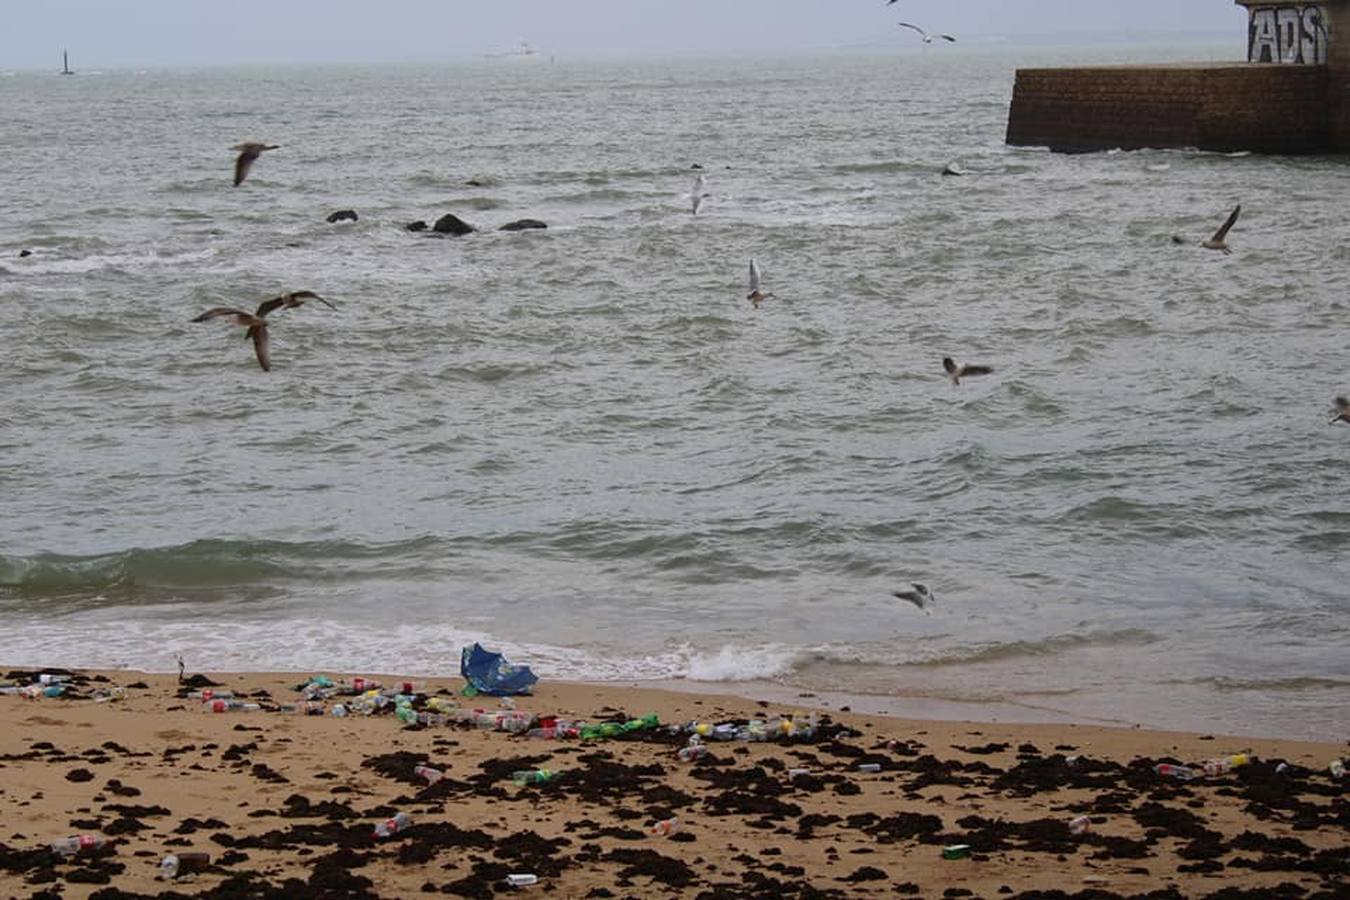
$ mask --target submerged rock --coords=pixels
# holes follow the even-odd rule
[[[545,229],[548,227],[546,223],[535,219],[525,218],[502,225],[499,229],[501,231],[518,231],[534,229]]]
[[[333,212],[325,219],[329,223],[335,223],[343,221],[358,221],[358,214],[353,210],[347,209]]]
[[[463,235],[476,231],[473,227],[454,215],[447,213],[438,219],[432,227],[432,230],[440,234]]]
[[[32,255],[32,251],[27,249],[23,249],[18,253],[19,258],[25,258]]]
[[[416,221],[409,223],[405,226],[405,229],[410,232],[419,232],[426,231],[428,227],[427,223],[422,220],[416,220]]]

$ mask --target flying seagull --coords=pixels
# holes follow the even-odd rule
[[[774,297],[772,293],[763,293],[761,290],[761,276],[759,268],[753,257],[750,261],[750,282],[749,280],[750,292],[746,297],[757,309],[764,300]]]
[[[911,603],[926,613],[931,614],[931,607],[936,600],[928,587],[919,583],[912,583],[913,590],[898,591],[893,593],[894,597]]]
[[[1335,397],[1334,403],[1336,407],[1335,414],[1330,421],[1330,425],[1339,422],[1344,422],[1350,425],[1350,400],[1343,396]]]
[[[981,365],[957,365],[951,357],[944,357],[942,361],[944,368],[954,385],[960,385],[960,378],[992,374],[992,367]]]
[[[1202,246],[1206,249],[1221,251],[1226,254],[1232,254],[1226,243],[1226,236],[1237,220],[1241,211],[1240,203],[1233,210],[1225,222],[1209,240],[1203,242]]]
[[[930,34],[924,29],[914,24],[903,22],[898,23],[898,26],[914,30],[921,35],[923,44],[931,44],[935,37],[941,38],[949,42],[955,42],[956,40],[953,36],[946,34]]]
[[[270,363],[267,314],[279,308],[290,308],[302,306],[309,299],[319,300],[331,308],[336,308],[332,303],[311,291],[298,291],[261,302],[254,314],[230,307],[215,307],[192,319],[193,323],[224,317],[230,318],[234,324],[247,328],[246,337],[252,340],[259,364],[264,371],[270,371]]]
[[[706,183],[705,176],[699,172],[694,181],[689,195],[691,202],[691,211],[693,215],[697,215],[704,199],[711,195],[706,192]]]
[[[245,142],[235,146],[231,149],[239,152],[235,165],[234,186],[239,186],[245,179],[252,165],[264,150],[278,149],[280,145],[268,145],[256,142]]]
[[[1201,246],[1207,249],[1220,251],[1227,255],[1232,253],[1226,242],[1226,236],[1237,220],[1241,211],[1240,203],[1233,210],[1226,221],[1214,234],[1210,239],[1201,242]],[[1190,244],[1189,240],[1182,236],[1174,234],[1171,240],[1177,244]]]

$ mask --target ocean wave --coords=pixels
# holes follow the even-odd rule
[[[349,542],[317,542],[295,543],[268,541],[199,540],[179,545],[154,548],[136,548],[101,554],[79,556],[44,553],[22,556],[0,556],[0,597],[49,600],[96,599],[112,592],[124,599],[128,591],[150,594],[271,585],[286,579],[330,578],[345,569],[350,561],[376,556],[396,558],[424,547],[424,539],[385,545],[354,544]]]

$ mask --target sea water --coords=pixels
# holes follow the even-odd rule
[[[943,701],[975,719],[996,706],[1040,717],[1344,738],[1350,694],[1350,504],[1345,491],[1350,427],[1328,425],[1333,395],[1348,392],[1349,172],[1343,160],[1152,151],[1063,156],[1003,144],[1015,66],[1196,56],[1180,50],[954,50],[838,53],[778,58],[455,63],[398,67],[110,71],[63,78],[28,71],[1,80],[4,218],[0,219],[0,661],[112,667],[270,669],[455,674],[460,646],[478,639],[550,679],[772,682],[786,691]],[[193,316],[307,288],[335,301],[271,314],[272,372],[261,372],[241,328]],[[1204,239],[1241,202],[1231,257],[1170,241]],[[278,143],[234,189],[231,146],[246,139]],[[441,240],[403,228],[451,211],[482,230]],[[996,369],[954,388],[940,369],[944,355]],[[890,595],[913,581],[933,588],[931,616]],[[745,299],[751,256],[775,297],[756,310]],[[711,194],[696,218],[686,197],[698,164]],[[547,231],[496,232],[522,216],[547,221]],[[344,207],[358,211],[358,223],[324,222]]]

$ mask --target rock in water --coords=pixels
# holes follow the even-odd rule
[[[405,226],[405,230],[412,232],[419,232],[426,231],[428,227],[427,223],[422,220],[416,220],[416,221],[409,223]]]
[[[335,223],[343,221],[358,221],[358,214],[353,210],[347,209],[333,212],[325,219],[329,223]]]
[[[32,251],[27,249],[22,249],[19,254],[19,258],[25,258],[32,255]]]
[[[432,230],[440,234],[461,235],[472,233],[475,229],[453,214],[446,214],[439,218],[432,227]]]
[[[533,229],[545,229],[548,227],[546,223],[535,219],[525,218],[502,225],[499,229],[501,231],[519,231]]]

